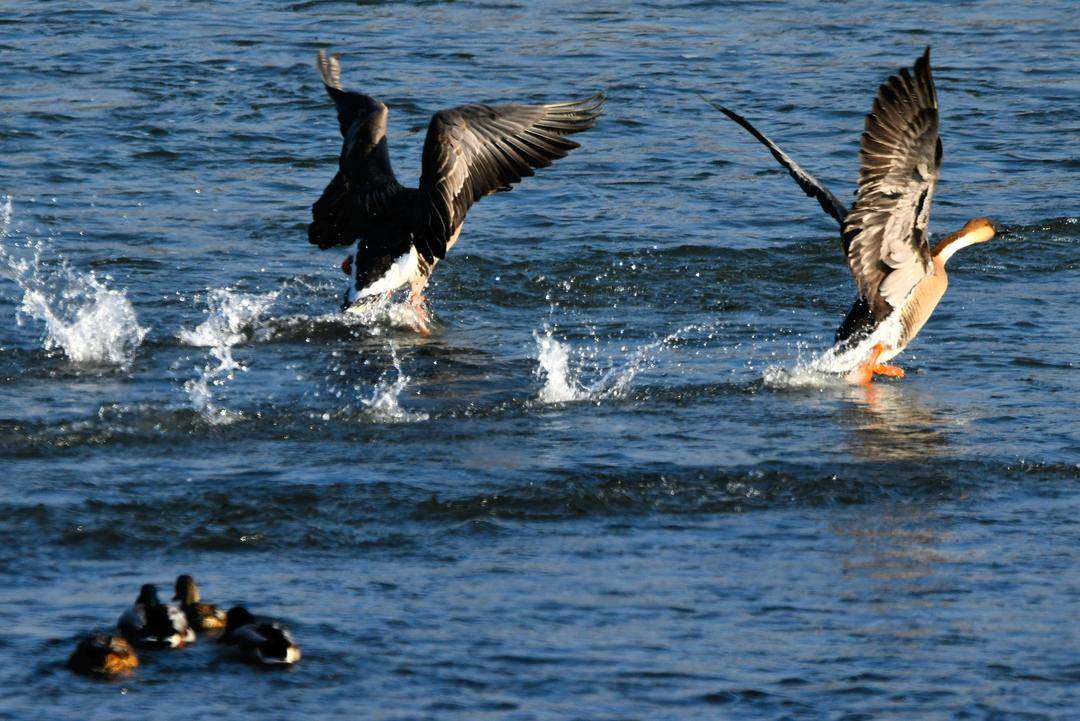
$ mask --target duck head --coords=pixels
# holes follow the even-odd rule
[[[229,609],[226,616],[226,625],[223,639],[228,636],[237,629],[255,622],[255,618],[245,606],[236,606]]]
[[[137,604],[142,604],[150,607],[160,605],[158,594],[156,588],[153,584],[146,584],[141,587],[139,595],[136,601]]]
[[[201,598],[199,589],[191,575],[183,574],[176,579],[174,599],[184,605],[189,605],[197,603]]]

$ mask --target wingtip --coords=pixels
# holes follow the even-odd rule
[[[717,102],[710,99],[703,94],[699,92],[698,95],[704,102],[727,116],[731,119],[739,122],[743,120],[741,116],[728,108]]]
[[[931,49],[929,45],[927,45],[924,50],[924,51],[915,63],[915,70],[917,75],[921,69],[925,69],[928,72],[930,68],[930,55]]]
[[[606,94],[602,89],[592,95],[583,99],[564,104],[576,112],[591,116],[594,120],[604,114],[605,108]]]
[[[317,58],[316,65],[319,71],[324,84],[329,88],[337,90],[343,90],[340,75],[340,53],[334,53],[328,56],[324,48],[317,51]]]

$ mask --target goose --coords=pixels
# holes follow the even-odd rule
[[[218,639],[219,643],[236,646],[243,658],[252,663],[264,665],[290,665],[300,660],[301,652],[291,633],[275,619],[256,619],[245,606],[235,606],[227,612],[226,628],[224,634]]]
[[[602,92],[582,101],[540,105],[464,105],[436,112],[430,121],[422,153],[421,175],[417,189],[400,186],[391,166],[386,136],[388,107],[370,95],[343,90],[339,55],[318,51],[316,63],[326,90],[335,105],[343,143],[337,172],[311,210],[313,219],[308,228],[308,241],[322,249],[352,245],[341,269],[351,278],[343,309],[358,313],[407,284],[410,288],[409,300],[416,313],[420,333],[429,333],[423,291],[434,268],[458,240],[467,210],[483,196],[505,190],[580,146],[565,136],[591,129],[601,114],[604,100]]]
[[[82,638],[67,662],[68,668],[77,673],[88,675],[115,676],[127,673],[138,666],[139,662],[134,649],[126,639],[103,632],[94,632]]]
[[[201,596],[200,591],[192,576],[184,574],[176,578],[174,601],[178,602],[187,619],[190,626],[198,631],[208,632],[219,631],[225,627],[226,611],[215,605],[201,602]]]
[[[902,352],[922,329],[949,286],[945,263],[960,249],[992,239],[997,231],[992,221],[978,216],[931,247],[928,227],[930,207],[944,151],[939,135],[938,102],[930,65],[929,46],[911,69],[904,68],[881,84],[861,135],[859,184],[854,205],[850,210],[831,192],[742,116],[719,104],[708,102],[763,143],[809,197],[815,198],[824,210],[840,224],[842,250],[855,279],[859,294],[835,334],[836,349],[853,349],[864,341],[875,340],[868,356],[846,379],[867,385],[877,375],[903,377],[904,369],[884,363]]]
[[[160,603],[155,585],[146,584],[141,587],[139,595],[134,605],[125,611],[118,620],[118,627],[122,635],[130,642],[151,647],[164,647],[179,648],[195,641],[195,634],[181,609],[177,605]]]

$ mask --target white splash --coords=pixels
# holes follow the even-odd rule
[[[383,327],[418,331],[421,327],[415,308],[407,301],[394,302],[383,295],[364,299],[361,303],[354,304],[342,313],[349,322],[368,327],[372,335],[379,335]]]
[[[390,347],[392,363],[397,377],[390,383],[388,372],[384,373],[376,384],[370,399],[361,399],[361,403],[365,406],[367,414],[371,419],[381,422],[392,423],[402,423],[428,420],[428,415],[424,413],[411,413],[402,408],[399,401],[400,396],[410,382],[410,377],[404,374],[394,346],[391,342]]]
[[[554,338],[550,328],[546,327],[543,337],[534,331],[533,335],[538,347],[538,366],[535,370],[536,376],[544,383],[538,395],[538,401],[549,404],[571,402],[588,398],[588,391],[580,382],[570,367],[568,348]]]
[[[47,247],[41,240],[29,239],[20,247],[26,252],[17,257],[11,253],[7,241],[13,213],[12,198],[9,194],[0,210],[0,272],[17,283],[24,294],[16,318],[21,326],[24,316],[44,322],[43,347],[50,352],[61,352],[75,363],[94,364],[129,365],[148,330],[139,325],[135,309],[122,290],[111,290],[92,273],[75,270],[62,258],[57,265],[43,262]]]
[[[639,373],[655,366],[662,352],[687,333],[703,330],[703,326],[693,324],[682,328],[668,335],[629,352],[623,362],[618,362],[605,369],[600,369],[599,352],[595,346],[579,350],[573,363],[567,345],[557,340],[549,326],[545,325],[543,335],[534,331],[538,363],[535,374],[543,384],[537,398],[542,403],[550,404],[586,400],[596,401],[624,396]],[[583,379],[588,375],[597,376],[591,383]]]
[[[193,329],[182,328],[176,335],[183,343],[198,347],[209,347],[210,360],[199,371],[198,377],[185,382],[184,387],[194,409],[209,423],[216,425],[228,424],[240,419],[243,415],[215,403],[214,388],[220,388],[235,378],[236,373],[246,371],[247,367],[235,359],[232,352],[234,346],[246,340],[262,316],[269,310],[279,295],[278,291],[259,295],[241,293],[227,289],[212,289],[207,299],[209,308],[207,319]]]
[[[806,361],[797,361],[792,368],[777,365],[766,368],[761,378],[767,387],[782,388],[821,387],[843,383],[846,376],[866,361],[875,345],[880,343],[888,347],[898,344],[902,330],[900,313],[893,313],[880,324],[871,335],[853,346],[835,345]]]
[[[209,310],[207,319],[192,329],[182,328],[176,336],[187,345],[212,348],[231,347],[247,339],[244,332],[253,329],[254,326],[276,301],[280,291],[263,294],[245,294],[227,288],[211,290],[207,300]]]

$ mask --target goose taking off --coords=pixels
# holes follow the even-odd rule
[[[859,185],[855,203],[850,211],[826,188],[744,118],[723,106],[713,105],[765,145],[809,197],[814,197],[825,211],[840,223],[842,248],[860,293],[836,333],[836,344],[847,349],[877,334],[870,356],[848,379],[868,384],[875,374],[903,377],[901,368],[882,364],[904,350],[927,321],[947,288],[946,262],[960,248],[990,240],[996,232],[991,221],[977,217],[930,249],[928,228],[929,210],[943,154],[939,133],[938,105],[927,48],[911,70],[902,69],[879,88],[861,138]]]
[[[482,197],[509,187],[579,146],[565,136],[592,128],[602,112],[602,93],[582,101],[547,105],[465,105],[435,113],[430,123],[422,153],[421,176],[418,189],[400,186],[391,167],[386,138],[388,107],[373,97],[342,89],[339,58],[319,51],[317,61],[324,85],[336,107],[343,144],[337,173],[312,208],[313,219],[308,229],[309,241],[322,249],[356,244],[341,267],[351,278],[345,304],[346,310],[359,310],[408,283],[411,287],[410,300],[416,311],[422,333],[427,331],[422,292],[435,265],[457,241],[467,210]]]

